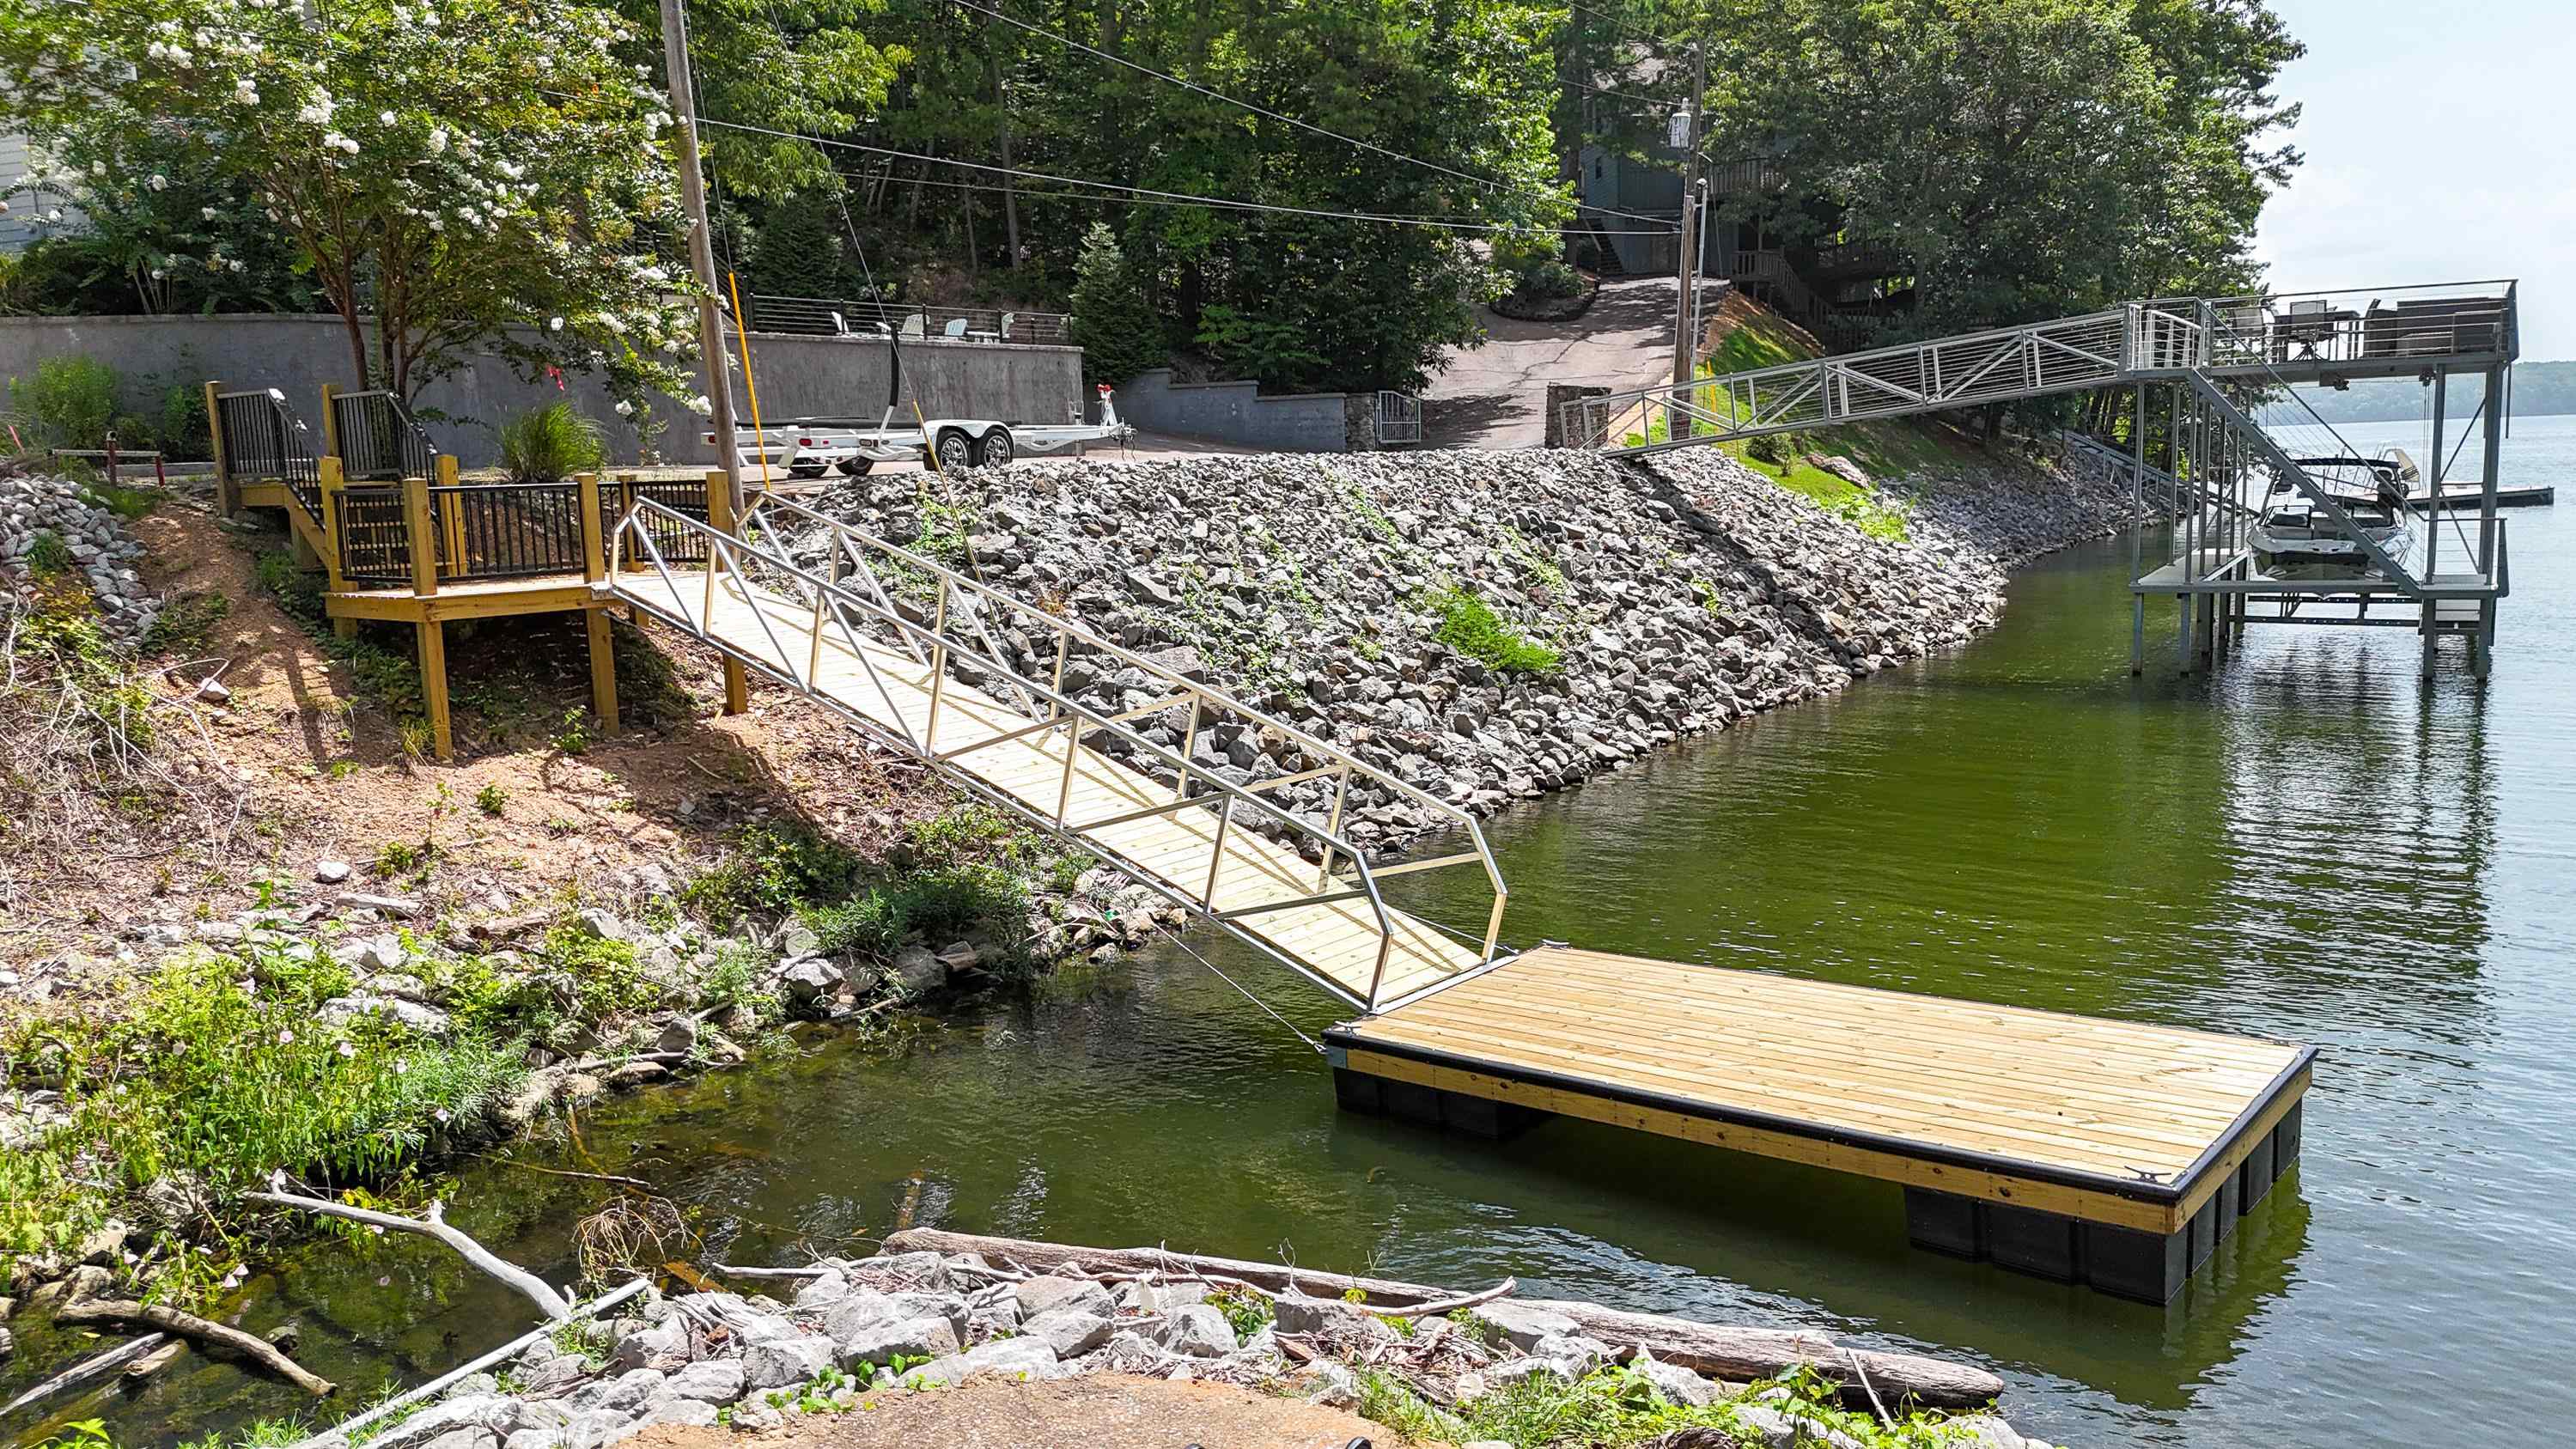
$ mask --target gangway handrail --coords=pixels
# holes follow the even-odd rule
[[[1151,658],[1117,644],[1075,622],[865,532],[777,493],[760,498],[745,514],[744,529],[764,511],[782,510],[799,514],[833,531],[839,538],[863,544],[902,562],[905,567],[925,570],[1034,622],[1052,633],[1060,633],[1198,695],[1204,702],[1258,721],[1281,732],[1306,752],[1340,760],[1404,797],[1437,812],[1468,832],[1492,869],[1490,854],[1476,816],[1348,753],[1344,749],[1254,707],[1220,688],[1187,679]]]
[[[2331,491],[2320,487],[2261,427],[2239,410],[2211,380],[2200,372],[2189,373],[2189,383],[2222,422],[2245,437],[2281,477],[2289,478],[2307,498],[2312,506],[2321,510],[2360,547],[2387,579],[2409,594],[2419,594],[2421,583],[2412,572],[2386,552],[2347,513]],[[2411,520],[2412,512],[2401,502],[2397,509]]]
[[[863,558],[848,556],[886,603],[882,604],[798,564],[781,549],[770,549],[751,537],[750,521],[763,510],[759,504],[747,513],[741,534],[731,534],[647,498],[639,498],[612,536],[607,585],[614,590],[628,569],[627,540],[631,535],[651,559],[654,571],[672,596],[672,619],[703,637],[709,637],[707,610],[691,611],[643,520],[657,515],[679,529],[709,535],[711,597],[715,571],[730,565],[739,577],[746,556],[812,588],[818,631],[811,645],[811,654],[820,655],[820,616],[829,612],[855,657],[882,694],[886,689],[849,626],[852,615],[892,629],[918,661],[925,643],[937,671],[934,678],[943,684],[948,670],[961,662],[977,671],[1010,679],[1033,698],[1045,700],[1054,713],[1032,723],[1051,728],[1060,723],[1068,731],[1067,790],[1074,757],[1094,731],[1104,731],[1140,755],[1173,770],[1177,783],[1176,799],[1160,809],[1171,813],[1223,797],[1209,870],[1211,885],[1203,901],[1155,884],[1155,889],[1184,905],[1204,912],[1224,928],[1354,1004],[1373,1011],[1378,1005],[1386,967],[1396,939],[1395,923],[1378,890],[1378,871],[1365,852],[1336,827],[1352,774],[1412,794],[1411,788],[1383,771],[1254,710],[1221,691],[1190,681],[1051,615],[1034,610],[1067,640],[1078,636],[1150,672],[1165,675],[1177,688],[1263,723],[1278,726],[1311,754],[1331,761],[1326,770],[1312,773],[1339,775],[1334,827],[1319,827],[1267,797],[1267,787],[1284,781],[1237,785],[1129,729],[1121,718],[1081,704],[1050,685],[1029,678],[991,649],[952,639],[939,624],[925,628],[896,612]],[[1238,806],[1245,806],[1318,843],[1323,852],[1315,895],[1292,902],[1307,905],[1365,897],[1376,921],[1379,943],[1375,975],[1366,997],[1355,994],[1280,948],[1235,926],[1214,907],[1213,881],[1223,861],[1224,835]],[[821,515],[813,515],[843,536],[875,544],[907,567],[925,569],[941,576],[943,604],[949,587],[969,588],[1002,604],[1017,606],[1018,601]],[[1475,969],[1499,960],[1499,926],[1507,891],[1480,831],[1472,831],[1476,849],[1441,860],[1441,865],[1462,864],[1471,859],[1483,864],[1497,893],[1487,936]],[[1116,849],[1084,836],[1067,814],[1061,792],[1057,817],[1049,820],[998,790],[988,792],[1014,811],[1115,857]],[[952,756],[932,753],[936,735],[927,741],[913,735],[910,724],[887,696],[889,712],[904,733],[904,745],[935,766],[952,763]],[[771,632],[771,645],[791,684],[829,702],[810,677],[800,678],[791,650]],[[1338,853],[1357,872],[1359,891],[1327,894]],[[628,600],[663,615],[664,609],[639,592],[623,592]],[[843,706],[841,711],[874,732],[884,733],[883,726]],[[774,502],[801,514],[813,511],[770,497],[763,504]],[[833,564],[836,575],[846,552],[836,549]],[[757,658],[751,662],[774,674],[778,670]],[[760,620],[764,631],[771,629],[764,610]],[[815,668],[810,659],[804,672],[810,676]],[[1199,794],[1190,794],[1194,774]],[[1089,828],[1103,828],[1103,822],[1089,822]],[[826,610],[825,600],[839,607]]]

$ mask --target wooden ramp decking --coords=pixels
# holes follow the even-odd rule
[[[2161,1303],[2296,1155],[2312,1050],[2282,1043],[1548,946],[1424,997],[1327,1032],[1343,1104],[1495,1133],[1534,1113],[1573,1116],[1899,1183],[1907,1188],[1909,1228],[1919,1244]]]

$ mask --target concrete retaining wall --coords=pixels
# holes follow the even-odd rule
[[[276,387],[319,438],[321,385],[356,383],[345,330],[337,317],[232,315],[199,317],[0,318],[0,378],[32,376],[38,361],[57,355],[85,353],[115,368],[124,377],[127,410],[157,419],[162,392],[172,385],[196,386],[211,377],[231,388]],[[1079,348],[923,340],[902,345],[904,415],[915,398],[927,414],[988,416],[1033,422],[1063,422],[1067,404],[1086,399]],[[595,378],[567,375],[562,384],[522,381],[498,355],[484,354],[424,390],[417,406],[434,440],[469,469],[496,461],[495,429],[515,412],[565,398],[604,425],[613,460],[634,460],[638,430],[614,414],[613,401]],[[886,406],[892,347],[881,339],[754,333],[750,346],[764,420],[803,415],[876,415]],[[656,411],[671,424],[660,445],[676,461],[706,460],[700,421],[666,400]]]
[[[1342,393],[1265,396],[1255,382],[1176,383],[1169,368],[1140,373],[1119,389],[1116,400],[1121,416],[1141,429],[1271,451],[1300,452],[1345,451],[1368,446],[1369,431],[1363,426],[1354,442],[1352,403],[1360,403],[1363,422],[1374,399]]]

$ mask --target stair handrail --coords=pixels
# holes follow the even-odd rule
[[[943,588],[969,588],[1004,605],[1016,606],[1019,602],[907,551],[892,546],[772,494],[748,511],[740,534],[729,533],[647,498],[639,498],[611,536],[606,587],[613,588],[628,566],[627,543],[630,535],[652,561],[654,572],[671,593],[674,609],[667,617],[705,638],[707,621],[692,614],[644,520],[653,515],[672,528],[708,536],[711,570],[737,570],[744,554],[814,589],[818,616],[828,613],[852,651],[883,694],[886,688],[849,625],[852,615],[875,621],[915,646],[928,644],[932,657],[952,666],[961,658],[975,670],[1010,679],[1031,697],[1047,701],[1056,712],[1035,724],[1052,729],[1060,720],[1077,743],[1090,731],[1105,731],[1143,757],[1171,767],[1180,783],[1175,810],[1215,795],[1225,797],[1221,815],[1227,822],[1238,805],[1245,805],[1318,842],[1325,849],[1316,896],[1291,898],[1297,903],[1323,904],[1338,900],[1365,898],[1378,925],[1380,942],[1376,976],[1369,994],[1362,998],[1293,958],[1288,952],[1234,927],[1206,901],[1195,904],[1239,937],[1267,951],[1342,998],[1373,1012],[1378,1006],[1378,991],[1397,936],[1377,883],[1382,875],[1466,862],[1469,856],[1452,856],[1382,868],[1372,866],[1367,854],[1336,828],[1320,827],[1271,800],[1263,793],[1281,781],[1256,781],[1241,787],[1152,742],[1125,724],[1126,716],[1103,713],[1026,676],[1003,658],[906,619],[897,610],[795,563],[784,551],[755,541],[750,521],[771,501],[812,517],[857,541],[875,546],[910,568],[929,571],[940,577]],[[1269,717],[1212,688],[1187,681],[1064,620],[1033,609],[1065,638],[1079,637],[1207,699],[1219,701],[1250,719],[1274,723]],[[1339,799],[1347,801],[1347,777],[1355,772],[1388,787],[1419,795],[1401,781],[1324,743],[1289,726],[1279,725],[1312,754],[1334,758],[1332,767],[1288,779],[1317,778],[1338,772],[1344,781]],[[1507,894],[1480,830],[1473,831],[1476,848],[1471,857],[1484,864],[1497,893],[1486,945],[1478,965],[1495,962],[1502,909]],[[1335,852],[1346,858],[1359,877],[1359,890],[1325,895],[1320,887],[1330,884]],[[951,758],[931,751],[930,744],[916,737],[888,695],[889,708],[913,751],[938,766]],[[811,693],[815,681],[795,678],[795,663],[779,640],[771,639],[788,671],[788,682]],[[637,593],[624,595],[659,615],[666,611]],[[1065,819],[1041,822],[1082,840]],[[1025,806],[1003,795],[1002,802],[1018,813],[1040,819]],[[1195,797],[1188,791],[1193,773],[1201,790]],[[884,732],[876,722],[857,717],[868,729]],[[1192,904],[1186,896],[1173,895],[1181,904]],[[1216,845],[1221,853],[1223,824]],[[837,607],[821,608],[827,598]],[[1178,700],[1159,707],[1176,707]]]
[[[2261,453],[2279,476],[2287,478],[2343,532],[2353,540],[2390,581],[2412,596],[2421,597],[2422,583],[2405,566],[2387,553],[2353,520],[2330,491],[2319,486],[2262,427],[2236,407],[2204,372],[2195,370],[2187,374],[2189,382],[2223,424],[2241,435]],[[2413,522],[2412,507],[2401,501],[2394,504],[2394,510]]]

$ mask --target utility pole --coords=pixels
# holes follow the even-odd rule
[[[706,208],[683,0],[660,0],[667,69],[677,127],[678,161],[684,206],[691,224],[690,245],[693,271],[699,288],[699,331],[718,462],[726,478],[733,514],[739,518],[744,505],[739,449],[730,392],[730,364],[719,307],[711,228]]]
[[[1693,379],[1696,359],[1695,318],[1696,287],[1700,266],[1700,209],[1705,205],[1704,188],[1697,177],[1705,92],[1705,65],[1703,45],[1693,42],[1694,88],[1683,145],[1682,170],[1682,202],[1677,244],[1677,303],[1672,382],[1677,386],[1687,386]],[[1671,430],[1673,436],[1681,435],[1682,425],[1677,416]]]

